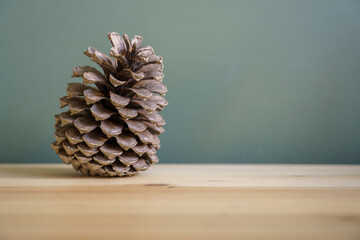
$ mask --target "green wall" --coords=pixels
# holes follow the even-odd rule
[[[73,67],[93,63],[81,53],[90,45],[108,53],[110,45],[106,35],[109,31],[142,35],[145,43],[154,47],[156,53],[164,57],[165,69],[164,82],[169,90],[167,97],[169,104],[163,115],[167,122],[165,134],[161,135],[162,148],[158,151],[161,162],[168,163],[360,163],[360,1],[177,1],[25,1],[0,1],[0,129],[0,162],[13,163],[47,162],[56,163],[61,162],[50,147],[53,137],[54,114],[60,112],[58,98],[64,95],[67,83],[75,80],[70,78]]]

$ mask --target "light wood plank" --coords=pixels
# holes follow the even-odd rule
[[[66,165],[35,165],[0,165],[0,239],[163,239],[309,239],[360,239],[360,166],[354,165],[178,165],[156,165],[150,170],[138,176],[126,178],[98,178],[82,176]]]

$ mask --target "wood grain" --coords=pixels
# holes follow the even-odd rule
[[[35,165],[0,165],[0,239],[170,239],[332,239],[360,239],[360,166],[352,165],[172,165],[161,164],[138,176],[126,178],[98,178],[83,176],[67,165]]]

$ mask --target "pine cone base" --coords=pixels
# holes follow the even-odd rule
[[[163,61],[161,57],[156,55],[150,46],[141,46],[142,40],[141,36],[135,36],[131,41],[125,33],[122,37],[117,33],[111,32],[108,37],[113,46],[110,50],[110,57],[94,48],[90,47],[83,53],[102,68],[102,72],[90,66],[74,67],[72,77],[82,78],[83,83],[69,83],[66,91],[67,95],[60,99],[60,108],[68,107],[67,111],[55,115],[55,135],[56,141],[51,144],[54,150],[65,164],[71,164],[75,170],[80,171],[85,175],[110,177],[119,176],[132,176],[146,170],[159,161],[156,153],[160,146],[159,135],[164,132],[165,121],[158,112],[162,110],[168,104],[164,97],[167,90],[166,86],[162,83],[163,76]]]

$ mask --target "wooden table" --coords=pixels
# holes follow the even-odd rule
[[[166,240],[189,239],[220,239],[224,240],[239,239],[340,239],[360,239],[360,165],[178,165],[162,164],[156,165],[150,170],[138,176],[126,178],[97,178],[83,176],[66,165],[0,165],[0,240],[17,239],[76,239],[162,239]]]

